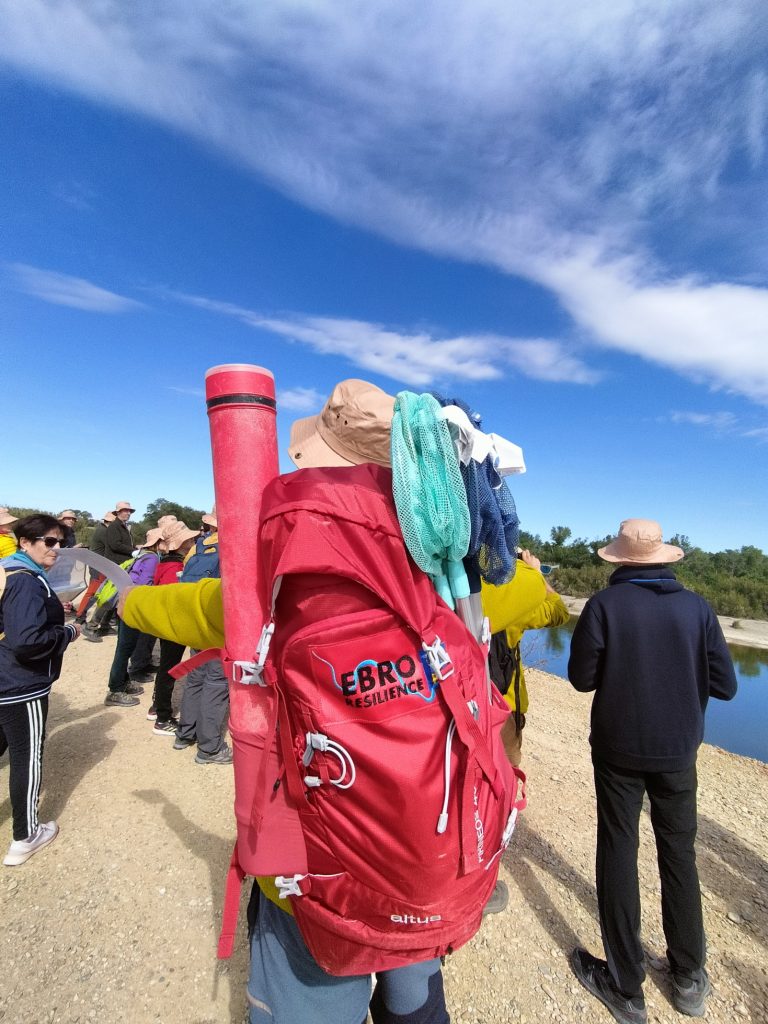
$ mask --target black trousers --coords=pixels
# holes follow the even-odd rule
[[[153,701],[156,709],[158,722],[168,721],[172,716],[172,697],[175,680],[169,674],[169,670],[178,664],[182,659],[185,649],[185,645],[160,638],[160,664],[156,674]]]
[[[45,696],[34,700],[10,704],[0,704],[0,756],[8,749],[10,765],[9,786],[13,820],[13,840],[25,840],[35,832],[38,826],[38,805],[42,776],[42,763],[49,698]]]
[[[640,900],[637,863],[639,839],[639,823],[644,794],[648,793],[661,885],[662,918],[669,962],[674,976],[688,979],[697,977],[705,961],[705,940],[694,843],[697,829],[696,793],[697,779],[695,764],[681,772],[649,773],[620,768],[593,758],[598,820],[596,867],[597,894],[604,948],[610,971],[617,988],[628,998],[640,995],[645,975],[640,934]]]

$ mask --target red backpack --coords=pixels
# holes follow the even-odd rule
[[[525,806],[524,775],[508,763],[498,734],[509,710],[487,675],[485,652],[457,616],[437,596],[429,578],[414,564],[405,547],[392,498],[390,470],[368,464],[349,468],[303,470],[276,478],[264,492],[259,533],[260,582],[264,607],[272,609],[259,646],[256,673],[234,672],[230,725],[234,748],[238,837],[230,878],[273,871],[282,897],[288,899],[305,942],[322,968],[334,975],[365,974],[447,954],[469,940],[478,929],[519,810]],[[265,835],[277,799],[290,809],[278,835]],[[220,955],[226,955],[233,927],[224,928]]]

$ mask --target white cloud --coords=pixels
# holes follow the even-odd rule
[[[190,397],[201,398],[205,396],[205,392],[203,388],[195,387],[189,387],[170,385],[165,385],[163,389],[167,390]]]
[[[316,388],[296,387],[295,388],[278,390],[277,397],[278,408],[289,409],[293,411],[308,413],[318,412],[324,406],[327,396],[322,395]]]
[[[531,379],[589,385],[599,379],[599,374],[569,352],[558,342],[545,339],[521,339],[498,335],[469,335],[451,338],[437,338],[425,331],[413,333],[359,320],[294,314],[287,317],[266,317],[252,310],[209,298],[165,291],[166,296],[214,313],[232,317],[250,326],[308,346],[320,354],[342,356],[358,367],[415,387],[428,388],[437,382],[454,380],[481,381],[502,379],[507,365]]]
[[[25,293],[49,303],[71,307],[91,312],[110,313],[119,313],[142,308],[142,304],[136,301],[104,289],[84,279],[19,263],[5,264],[15,277],[18,288]]]
[[[742,436],[755,439],[762,443],[768,443],[768,426],[752,429],[744,432]]]
[[[741,393],[758,402],[768,403],[768,358],[765,351],[768,334],[768,290],[740,285],[702,282],[692,278],[664,281],[648,281],[635,261],[600,265],[591,254],[540,268],[541,280],[551,284],[572,316],[598,344],[639,356],[706,383]]]
[[[728,412],[704,413],[689,411],[673,411],[669,418],[674,423],[713,428],[718,431],[724,431],[729,430],[735,426],[736,418],[733,414]]]
[[[189,5],[188,0],[166,0],[155,12],[118,0],[1,1],[0,58],[35,77],[171,125],[225,151],[280,190],[315,209],[434,253],[492,265],[547,286],[572,315],[581,340],[624,351],[759,401],[768,401],[764,349],[768,292],[762,287],[672,277],[646,247],[672,225],[684,238],[687,224],[722,229],[716,213],[739,186],[765,193],[766,45],[765,0],[592,0],[588,5],[562,0],[528,4],[506,0],[445,0],[439,5],[414,5],[408,0],[283,0],[278,4]],[[464,374],[495,374],[485,339],[422,340],[416,335],[416,384],[458,354]],[[397,334],[371,331],[370,367],[405,372]],[[761,244],[762,220],[742,203],[728,224],[730,234]],[[308,321],[292,326],[317,346],[342,342],[343,327]],[[540,347],[540,359],[549,373],[554,360]],[[419,346],[429,343],[429,360],[419,364]]]

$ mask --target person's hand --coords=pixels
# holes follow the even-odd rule
[[[123,614],[126,600],[128,595],[137,585],[133,585],[126,586],[124,590],[121,591],[118,601],[117,608],[117,613],[120,618],[123,618]]]
[[[70,626],[74,629],[75,633],[74,634],[73,641],[77,639],[81,634],[81,626],[77,623],[73,622],[68,624]]]
[[[534,555],[528,550],[524,549],[521,553],[521,559],[524,563],[537,570],[540,570],[541,562],[539,558]]]
[[[65,613],[71,613],[73,610],[73,604],[70,600],[62,603]]]

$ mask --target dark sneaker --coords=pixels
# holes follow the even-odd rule
[[[11,843],[3,862],[5,866],[18,866],[24,863],[37,852],[52,842],[57,836],[59,828],[55,820],[47,823],[40,823],[33,835],[24,840],[16,840]]]
[[[140,702],[137,697],[133,696],[127,691],[109,691],[104,702],[106,706],[115,706],[126,707],[138,705]]]
[[[153,734],[160,735],[175,736],[179,723],[177,719],[172,717],[165,721],[156,720],[154,725]]]
[[[582,985],[606,1007],[620,1024],[647,1024],[647,1012],[643,996],[628,999],[615,989],[606,961],[596,958],[583,949],[578,948],[573,951],[570,960],[573,971]]]
[[[504,912],[509,902],[509,892],[506,883],[499,879],[490,897],[483,910],[483,916]]]
[[[218,764],[227,765],[232,763],[233,759],[232,749],[224,741],[216,753],[211,755],[198,751],[195,757],[195,763],[203,765],[206,764]]]
[[[144,693],[144,687],[140,685],[133,681],[129,681],[125,688],[124,692],[135,697]]]
[[[703,1016],[707,997],[711,991],[711,985],[706,970],[702,968],[698,979],[692,979],[673,976],[673,1003],[678,1012],[692,1016]]]
[[[99,643],[103,642],[103,636],[86,624],[81,631],[81,636],[88,641],[95,643]]]
[[[149,708],[146,715],[147,720],[152,721],[156,721],[157,717],[156,709],[153,703]]]
[[[196,738],[186,739],[188,738],[182,738],[177,735],[175,741],[173,745],[173,749],[178,750],[182,750],[194,745],[196,742]]]
[[[129,674],[131,681],[137,684],[150,683],[154,678],[154,674],[148,670],[144,670],[142,671],[129,671]]]

